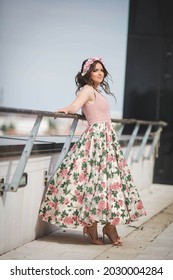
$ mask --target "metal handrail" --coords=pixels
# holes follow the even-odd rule
[[[51,175],[50,175],[48,179],[48,183],[52,179],[58,167],[66,155],[70,147],[72,139],[74,135],[78,120],[86,120],[83,115],[75,114],[69,114],[59,113],[48,111],[36,110],[16,108],[0,107],[0,112],[6,114],[6,113],[10,114],[31,115],[35,115],[36,119],[23,151],[19,161],[12,179],[10,183],[4,182],[0,183],[0,191],[2,192],[7,191],[11,191],[15,192],[17,191],[25,168],[29,157],[31,153],[39,128],[43,117],[62,118],[72,118],[73,122],[71,126],[69,134],[67,137],[58,160]],[[135,125],[134,129],[129,139],[125,154],[126,160],[128,157],[131,149],[135,142],[140,125],[144,125],[148,127],[145,134],[140,146],[138,154],[134,161],[138,162],[142,154],[146,144],[149,138],[152,126],[158,127],[157,131],[153,133],[152,137],[153,141],[152,143],[150,152],[147,158],[150,158],[152,154],[153,154],[158,143],[160,138],[160,134],[163,127],[167,126],[167,123],[160,121],[150,121],[131,119],[112,119],[111,121],[114,123],[121,124],[121,125],[117,132],[118,136],[120,137],[126,124],[131,124]]]
[[[46,117],[61,118],[76,118],[79,120],[86,120],[86,119],[83,115],[79,114],[67,114],[54,112],[42,110],[34,110],[30,109],[16,108],[6,107],[0,106],[0,112],[3,113],[13,113],[18,114],[33,115],[37,115]],[[151,121],[132,119],[112,119],[112,122],[116,123],[127,124],[135,124],[137,123],[143,125],[147,125],[151,124],[153,126],[159,126],[163,127],[167,126],[167,123],[163,121]]]

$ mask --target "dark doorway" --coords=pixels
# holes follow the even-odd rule
[[[124,107],[123,116],[125,118],[132,118],[148,120],[162,120],[168,122],[168,126],[163,130],[160,143],[159,156],[156,160],[155,165],[153,183],[173,184],[173,18],[172,14],[173,8],[173,0],[152,0],[148,1],[144,0],[130,0],[128,40],[126,74]]]

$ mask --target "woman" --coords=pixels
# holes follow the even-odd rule
[[[62,112],[66,114],[72,114],[77,112],[81,107],[88,123],[88,127],[81,136],[78,142],[75,143],[59,167],[55,176],[48,188],[40,210],[40,214],[43,220],[64,227],[75,227],[79,225],[83,225],[83,235],[87,234],[90,238],[92,243],[99,245],[103,243],[98,237],[97,224],[99,221],[103,226],[103,241],[106,234],[113,245],[122,245],[122,241],[118,235],[116,228],[117,224],[127,224],[146,214],[143,205],[136,188],[125,160],[110,118],[109,105],[105,97],[101,94],[100,89],[101,87],[107,94],[111,94],[107,80],[108,73],[101,58],[96,57],[87,59],[83,62],[81,70],[76,77],[76,82],[78,95],[72,103],[64,108],[59,109],[58,112]]]

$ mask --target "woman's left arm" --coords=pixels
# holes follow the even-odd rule
[[[62,113],[69,114],[67,113],[71,114],[74,114],[79,111],[79,110],[85,103],[91,99],[91,95],[89,91],[87,90],[83,90],[75,99],[72,103],[67,106],[63,108],[58,109],[56,112],[57,113],[64,112]]]

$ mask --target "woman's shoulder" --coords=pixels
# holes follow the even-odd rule
[[[85,85],[81,90],[81,93],[83,93],[87,94],[91,96],[94,94],[94,88],[93,87],[89,85]]]
[[[87,84],[83,87],[82,91],[83,90],[84,90],[92,92],[94,91],[94,88],[91,86]]]
[[[87,96],[89,102],[89,100],[92,101],[93,101],[95,97],[94,89],[93,87],[89,85],[85,85],[78,93],[78,97],[80,94],[81,98],[83,95],[86,99]]]

